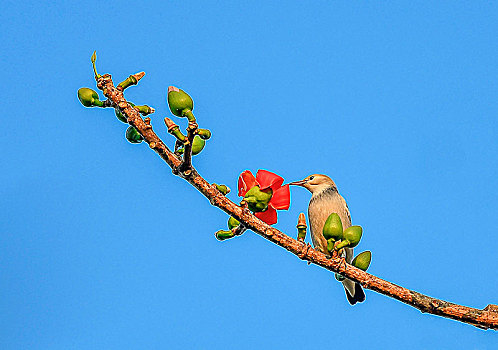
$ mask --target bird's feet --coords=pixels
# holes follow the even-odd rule
[[[340,260],[339,263],[339,269],[343,268],[344,269],[348,268],[347,267],[347,265],[346,258],[344,256],[340,256],[339,259]]]

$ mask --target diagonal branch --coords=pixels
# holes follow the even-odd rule
[[[261,221],[246,208],[242,208],[224,196],[215,185],[212,185],[199,175],[193,167],[181,169],[182,162],[162,141],[154,132],[151,125],[144,122],[138,111],[131,106],[125,99],[122,91],[114,86],[110,74],[96,77],[98,87],[104,94],[127,118],[129,124],[135,127],[149,145],[172,169],[173,173],[180,176],[190,183],[207,198],[212,204],[238,220],[247,228],[255,232],[266,239],[286,249],[300,258],[342,275],[356,282],[360,283],[363,287],[388,296],[419,309],[421,312],[437,315],[473,325],[485,329],[498,329],[498,306],[490,304],[482,310],[468,307],[433,298],[397,285],[372,275],[346,263],[340,258],[328,258],[322,253],[314,249],[310,245],[292,238]]]

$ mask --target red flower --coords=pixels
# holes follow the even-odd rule
[[[290,196],[289,185],[282,186],[284,179],[281,177],[271,172],[264,170],[258,170],[256,177],[248,170],[246,170],[239,176],[238,183],[238,195],[244,197],[249,190],[255,186],[258,186],[261,191],[268,189],[271,189],[272,194],[266,210],[254,213],[259,219],[270,225],[277,223],[277,214],[276,209],[283,210],[287,210],[290,205]]]

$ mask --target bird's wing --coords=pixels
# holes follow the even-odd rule
[[[341,207],[343,208],[342,212],[337,214],[341,217],[341,219],[343,224],[343,228],[344,230],[351,226],[352,224],[351,217],[349,209],[345,200],[342,196],[339,196],[340,200],[343,205]],[[351,263],[353,259],[354,254],[353,253],[353,248],[345,248],[346,256],[346,262]]]
[[[351,217],[349,209],[345,200],[342,196],[339,195],[341,201],[343,205],[343,209],[342,213],[338,213],[341,218],[343,226],[344,230],[352,225],[352,222]]]

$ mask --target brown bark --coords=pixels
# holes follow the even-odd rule
[[[183,163],[180,167],[180,171],[185,172],[185,174],[189,174],[191,170],[192,166],[192,146],[194,141],[195,133],[196,129],[197,131],[197,123],[195,122],[189,122],[187,129],[187,141],[189,141],[185,144],[184,151],[184,158]]]
[[[470,324],[483,329],[498,329],[498,306],[490,304],[482,310],[464,306],[433,298],[397,285],[379,278],[344,262],[344,260],[336,257],[328,258],[322,253],[313,249],[310,245],[292,238],[265,223],[252,214],[247,208],[243,208],[228,199],[213,185],[200,176],[194,168],[190,166],[190,162],[182,165],[182,160],[173,153],[154,132],[151,125],[145,123],[137,110],[130,106],[125,99],[122,91],[114,86],[110,75],[106,74],[97,78],[97,85],[103,92],[106,97],[114,103],[128,119],[128,123],[136,128],[150,146],[172,169],[174,173],[180,176],[190,183],[206,197],[210,200],[211,204],[218,207],[241,222],[246,228],[250,229],[268,240],[286,249],[296,255],[301,259],[313,263],[333,272],[337,272],[350,279],[361,284],[365,288],[370,289],[398,300],[414,307],[425,313],[437,315]]]

